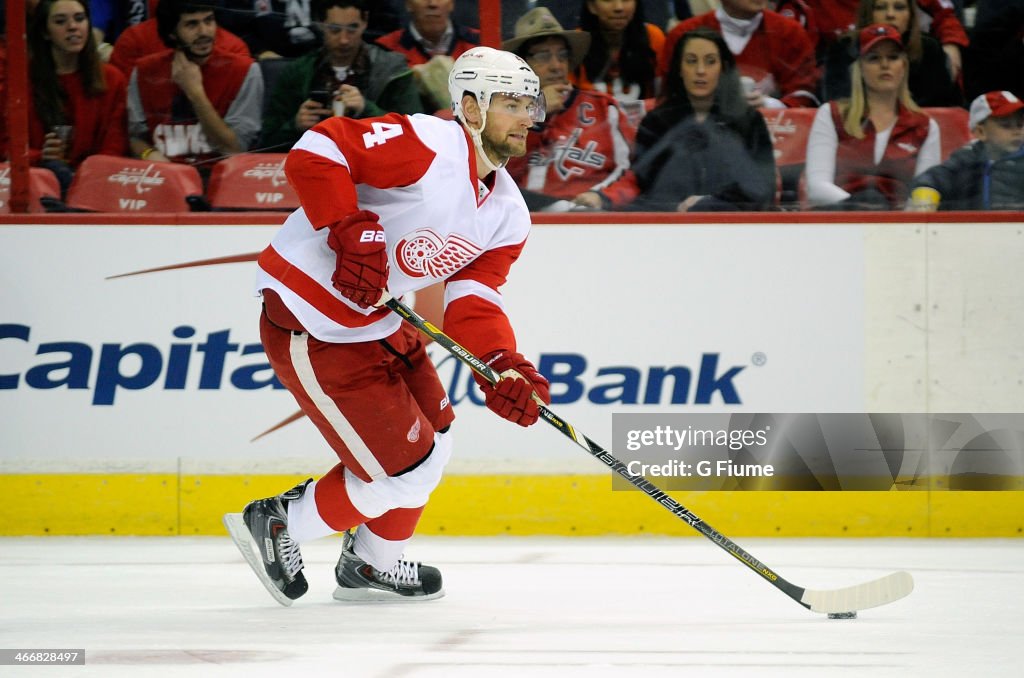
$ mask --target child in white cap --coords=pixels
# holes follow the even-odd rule
[[[934,167],[915,178],[909,208],[917,211],[952,210],[1013,210],[1024,209],[1024,102],[1009,91],[992,91],[978,97],[970,104],[969,123],[976,140],[953,153],[946,162]]]

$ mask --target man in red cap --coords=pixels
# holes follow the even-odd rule
[[[981,209],[1002,210],[1024,210],[1024,102],[1009,91],[992,91],[977,97],[971,104],[969,117],[971,129],[977,140],[953,153],[947,161],[932,168],[915,179],[911,200],[911,208],[919,211]]]

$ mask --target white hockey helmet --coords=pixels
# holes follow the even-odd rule
[[[493,94],[534,97],[536,105],[531,107],[531,118],[536,122],[543,122],[545,109],[542,102],[539,78],[522,58],[513,53],[479,45],[462,54],[454,63],[448,79],[448,86],[454,116],[465,122],[465,116],[461,103],[464,93],[468,91],[475,96],[482,111],[486,112]]]

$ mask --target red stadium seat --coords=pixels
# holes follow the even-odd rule
[[[190,212],[189,196],[201,197],[203,193],[202,181],[197,170],[192,166],[176,163],[156,163],[145,160],[113,156],[96,155],[88,157],[79,167],[67,195],[66,204],[73,209],[104,212]]]
[[[800,186],[806,159],[808,138],[817,110],[816,108],[786,108],[784,109],[760,109],[771,136],[780,185],[779,194],[779,203],[784,206],[788,205],[792,206],[800,202]]]
[[[60,200],[60,187],[55,175],[48,170],[32,166],[29,170],[29,199],[28,212],[41,212],[45,210],[40,200],[44,197],[52,198],[56,200]],[[9,162],[0,163],[0,213],[6,214],[11,212],[9,204],[11,183]]]
[[[293,210],[300,205],[297,195],[286,179],[283,169],[286,154],[242,153],[218,162],[213,168],[207,192],[207,198],[212,209],[229,210]]]
[[[923,111],[934,120],[940,128],[942,161],[944,161],[956,150],[971,142],[973,137],[969,128],[969,115],[967,110],[957,107],[939,108],[924,108]]]

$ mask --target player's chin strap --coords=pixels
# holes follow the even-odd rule
[[[804,607],[815,612],[845,615],[850,615],[856,611],[890,603],[906,596],[913,590],[913,579],[908,572],[896,572],[881,578],[846,588],[827,590],[811,590],[800,587],[784,579],[727,537],[717,531],[688,509],[641,475],[632,475],[625,464],[550,410],[546,405],[539,403],[538,407],[541,419],[551,425],[631,484],[702,534],[762,578]],[[376,306],[386,306],[411,324],[445,350],[493,384],[502,377],[497,372],[403,303],[384,291]]]
[[[472,127],[469,123],[462,121],[463,126],[467,130],[473,141],[478,157],[482,158],[485,164],[493,173],[507,164],[507,160],[497,165],[493,163],[484,149],[482,142],[482,132],[486,123],[486,110],[481,108],[481,124],[479,130]]]

